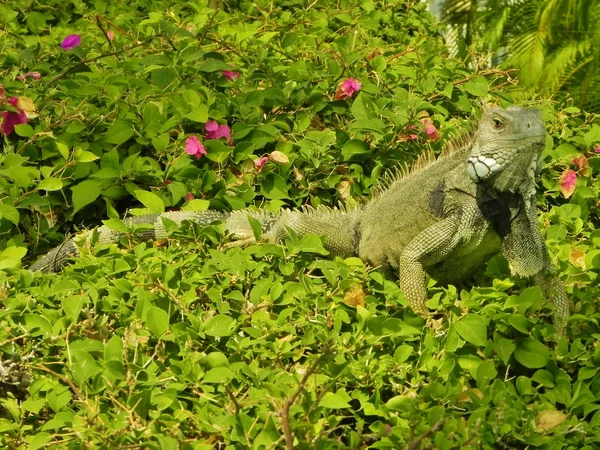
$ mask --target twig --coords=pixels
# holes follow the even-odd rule
[[[108,52],[97,56],[92,58],[85,59],[80,61],[76,64],[66,69],[66,70],[52,78],[47,85],[51,85],[57,81],[63,78],[78,67],[82,65],[90,63],[98,60],[104,58],[111,56],[116,56],[125,53],[130,50],[144,45],[150,41],[141,42],[137,43],[129,47],[116,51]],[[155,36],[150,39],[151,41],[153,38],[159,36]]]
[[[107,23],[113,27],[118,31],[125,36],[130,37],[131,37],[128,32],[124,30],[109,20],[104,17],[100,15],[96,15],[96,18],[102,20]]]
[[[110,47],[110,48],[114,50],[114,46],[111,39],[109,37],[107,32],[103,26],[100,21],[100,18],[97,14],[95,17],[97,26],[100,28],[106,39]]]
[[[224,387],[229,397],[233,403],[235,408],[235,413],[238,414],[241,408],[234,395],[226,384],[224,384]]]
[[[197,48],[201,47],[206,36],[215,18],[219,11],[218,7],[210,18],[198,42]]]
[[[515,71],[518,69],[509,69],[505,70],[493,69],[485,70],[482,71],[453,82],[455,86],[463,84],[478,76],[495,75],[505,76],[510,78],[510,73]],[[442,93],[434,93],[426,99],[429,101],[442,96]]]
[[[445,419],[440,419],[438,422],[422,435],[418,438],[410,443],[407,447],[406,450],[415,450],[418,448],[422,441],[428,437],[436,431],[441,428],[445,421]]]
[[[325,347],[323,352],[312,365],[311,365],[302,378],[295,392],[291,396],[287,398],[282,409],[279,414],[281,419],[286,445],[286,450],[293,450],[293,443],[294,439],[289,420],[289,411],[291,407],[295,402],[297,398],[304,389],[305,388],[309,378],[317,369],[323,360],[330,354],[331,350],[330,342]]]
[[[17,336],[9,339],[3,340],[5,341],[0,342],[0,347],[4,346],[5,345],[21,339],[25,338],[30,335],[28,334],[23,335]]]
[[[29,366],[33,369],[41,370],[54,376],[69,386],[80,402],[86,406],[91,413],[96,414],[96,413],[92,408],[81,392],[75,384],[67,377],[48,368],[42,364],[43,365]],[[104,423],[100,417],[97,417],[100,421],[104,426]]]

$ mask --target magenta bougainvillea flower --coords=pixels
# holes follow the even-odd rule
[[[69,51],[78,46],[81,44],[81,38],[79,35],[75,34],[71,34],[63,39],[61,46],[65,51]]]
[[[18,98],[14,97],[9,98],[9,103],[16,108],[17,108],[18,112],[10,111],[4,111],[0,113],[0,117],[2,117],[2,123],[0,126],[0,131],[7,136],[13,133],[14,129],[16,125],[23,124],[27,123],[26,113],[21,109],[17,107],[18,102]]]
[[[567,198],[571,196],[574,192],[576,187],[577,175],[575,171],[569,169],[564,171],[560,177],[559,182],[560,190],[564,197]]]
[[[346,78],[338,87],[335,95],[335,99],[342,99],[346,97],[352,97],[355,93],[359,91],[361,87],[361,83],[356,80],[357,79],[351,78]]]
[[[230,81],[240,77],[240,73],[239,73],[235,71],[223,70],[221,73],[226,79]]]
[[[17,80],[22,81],[29,77],[33,78],[36,80],[37,80],[41,79],[42,75],[38,72],[30,71],[23,75],[23,74],[16,77]]]
[[[205,148],[196,136],[191,136],[186,139],[185,145],[185,149],[186,153],[199,159],[204,155],[208,154],[207,153]]]
[[[256,159],[253,161],[258,171],[261,171],[264,165],[269,161],[269,157],[268,156],[264,156]]]
[[[427,136],[431,139],[435,141],[439,140],[441,136],[440,135],[437,129],[430,118],[426,118],[421,121],[424,125],[424,131]]]
[[[218,140],[223,137],[229,142],[231,142],[231,131],[229,127],[225,124],[219,124],[215,121],[210,120],[206,122],[205,127],[206,132],[205,137],[207,139],[213,139]]]

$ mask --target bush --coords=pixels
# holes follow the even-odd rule
[[[135,240],[85,253],[59,275],[34,275],[19,267],[28,250],[32,256],[62,242],[67,231],[133,213],[188,208],[239,209],[254,205],[269,209],[365,200],[385,168],[413,160],[426,148],[438,153],[450,139],[472,128],[479,98],[503,104],[531,102],[531,94],[512,84],[505,71],[474,70],[447,56],[436,25],[419,1],[243,2],[216,11],[196,2],[46,2],[22,8],[15,0],[0,7],[2,26],[6,31],[0,67],[5,72],[3,110],[19,123],[5,139],[0,161],[1,335],[2,358],[0,441],[8,448],[399,448],[593,447],[598,440],[600,387],[597,300],[600,265],[598,124],[583,112],[538,101],[550,126],[539,198],[548,245],[575,304],[569,338],[552,344],[553,330],[539,290],[509,276],[505,260],[495,257],[480,276],[480,288],[431,288],[431,304],[446,315],[436,328],[406,310],[405,301],[394,282],[355,259],[328,261],[314,236],[286,243],[215,251],[223,239],[218,228],[187,227],[175,232],[170,247],[152,246]]]

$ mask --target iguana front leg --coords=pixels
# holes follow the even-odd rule
[[[399,281],[400,287],[407,299],[411,308],[418,314],[424,316],[428,315],[429,311],[426,305],[427,298],[426,283],[426,273],[424,268],[444,260],[466,237],[460,235],[459,230],[460,219],[456,216],[450,216],[426,228],[419,234],[404,248],[399,257]]]
[[[533,194],[524,198],[524,207],[512,221],[510,233],[503,238],[502,252],[510,264],[513,272],[521,276],[532,276],[534,282],[540,286],[545,297],[551,301],[554,307],[553,318],[557,334],[564,334],[565,329],[569,314],[569,301],[562,283],[556,275],[548,254],[547,248],[540,232],[537,220],[537,211],[535,205],[535,197]]]

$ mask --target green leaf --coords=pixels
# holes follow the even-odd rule
[[[115,231],[122,233],[126,233],[128,231],[128,227],[127,226],[122,220],[118,219],[107,219],[109,220],[104,220],[102,221],[104,225],[110,229],[110,230]]]
[[[0,219],[4,218],[9,221],[15,225],[19,225],[20,216],[18,210],[14,206],[7,204],[0,204]]]
[[[414,410],[415,404],[413,399],[406,395],[399,395],[392,398],[386,402],[386,406],[389,410],[393,411],[408,412]]]
[[[482,97],[487,95],[489,87],[486,79],[482,76],[475,76],[470,80],[466,82],[463,86],[466,91],[472,95],[478,97]]]
[[[371,101],[364,93],[360,92],[352,103],[351,110],[353,115],[356,120],[367,120],[374,119],[376,116],[375,110],[376,108],[372,101]]]
[[[221,367],[216,367],[209,370],[204,377],[202,381],[205,383],[223,383],[228,382],[236,376],[231,369],[222,365]]]
[[[185,117],[192,121],[197,122],[203,123],[207,122],[209,117],[208,114],[208,108],[205,104],[201,104],[193,109],[190,113],[186,114]]]
[[[331,392],[326,392],[325,394],[319,403],[319,406],[329,409],[336,409],[351,408],[351,405],[343,398],[339,395]]]
[[[526,338],[518,342],[514,354],[516,360],[523,366],[531,369],[544,368],[550,359],[550,352],[546,346],[535,339],[531,338]]]
[[[460,319],[455,325],[458,334],[466,341],[476,346],[482,346],[487,340],[487,327],[484,319],[478,315],[468,314]]]
[[[75,153],[75,155],[77,162],[83,163],[95,161],[95,160],[100,159],[94,153],[87,151],[79,151]]]
[[[108,143],[112,144],[119,145],[124,143],[132,137],[134,133],[132,125],[128,122],[121,120],[117,120],[109,127],[104,136],[104,140]]]
[[[511,355],[512,355],[516,347],[512,340],[507,339],[500,336],[498,336],[497,340],[494,344],[494,349],[500,357],[505,365],[507,365]]]
[[[102,370],[94,357],[89,353],[83,350],[73,350],[70,352],[72,364],[71,364],[70,368],[73,379],[80,385],[88,379],[93,377]]]
[[[56,191],[62,189],[63,185],[63,182],[59,179],[53,177],[49,177],[44,179],[37,185],[38,189],[48,191]]]
[[[217,337],[223,337],[232,335],[234,333],[236,321],[229,316],[223,315],[217,315],[212,317],[206,322],[204,327],[204,331],[207,335]]]
[[[288,186],[284,178],[279,175],[273,173],[269,173],[261,184],[261,192],[266,198],[274,200],[289,199]]]
[[[160,338],[167,330],[169,326],[169,318],[167,313],[162,309],[153,305],[146,313],[145,322],[147,326],[150,331],[155,337]]]
[[[87,205],[95,201],[101,193],[101,189],[102,184],[100,182],[93,180],[86,180],[71,188],[72,193],[73,211],[74,214]]]
[[[405,362],[410,356],[413,352],[413,347],[409,345],[404,344],[400,346],[399,346],[394,353],[394,360],[398,363],[400,364]]]
[[[29,125],[27,124],[19,124],[14,127],[14,129],[17,135],[28,138],[32,137],[35,133],[34,129]]]
[[[161,213],[165,211],[165,206],[163,201],[160,197],[153,193],[148,191],[139,190],[135,190],[134,193],[135,197],[147,208],[153,213]]]
[[[361,157],[366,157],[370,153],[367,145],[363,141],[356,139],[352,139],[347,141],[344,145],[342,149],[342,156],[344,161],[348,161],[353,158],[358,159]]]

